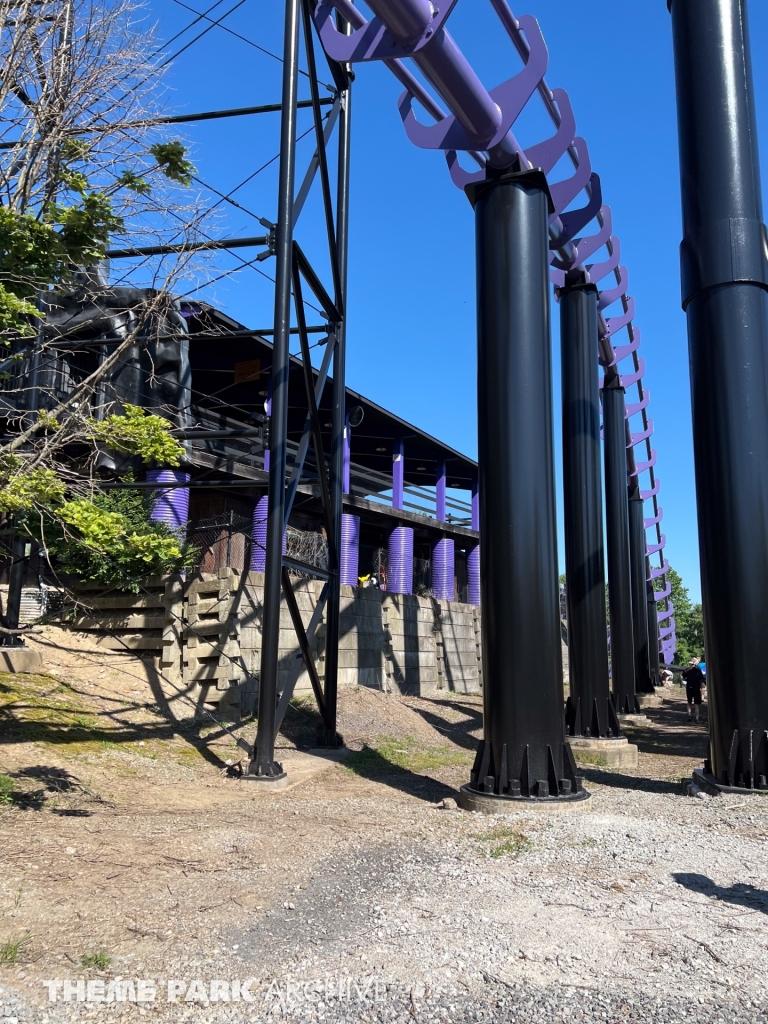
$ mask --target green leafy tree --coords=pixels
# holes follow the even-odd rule
[[[135,0],[23,0],[6,9],[0,32],[0,375],[8,376],[18,364],[44,359],[46,346],[56,344],[40,329],[43,311],[74,297],[81,309],[98,309],[105,290],[125,282],[114,279],[108,287],[99,268],[109,246],[180,242],[184,251],[150,268],[148,281],[130,277],[126,283],[150,285],[134,308],[131,332],[63,399],[52,391],[35,411],[8,425],[0,462],[0,511],[60,554],[69,570],[106,583],[183,567],[187,552],[175,533],[148,521],[148,495],[117,497],[115,492],[100,493],[91,472],[96,451],[106,448],[149,464],[178,465],[184,450],[172,436],[168,419],[119,403],[95,416],[91,404],[101,382],[144,337],[157,316],[168,308],[173,283],[189,271],[199,227],[198,198],[189,191],[195,170],[181,141],[169,137],[158,120],[162,59]],[[80,316],[76,330],[89,328]]]
[[[139,593],[141,581],[150,576],[163,575],[192,564],[196,554],[170,526],[150,520],[154,492],[145,490],[117,489],[97,494],[92,501],[76,500],[69,502],[60,516],[70,529],[54,541],[52,546],[58,555],[61,571],[74,575],[79,581],[93,581]]]

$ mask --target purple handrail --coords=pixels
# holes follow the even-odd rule
[[[555,210],[550,222],[551,278],[556,288],[564,284],[567,271],[581,269],[599,289],[599,357],[607,375],[620,376],[624,388],[637,387],[638,402],[627,402],[628,467],[631,475],[649,474],[650,488],[640,492],[654,507],[645,527],[655,526],[656,543],[647,546],[648,556],[658,555],[660,567],[651,569],[650,580],[664,583],[655,600],[667,605],[658,615],[659,622],[669,619],[671,626],[660,632],[660,652],[666,663],[672,663],[675,649],[674,619],[663,551],[666,541],[661,529],[663,512],[657,501],[661,484],[655,474],[656,453],[652,446],[653,423],[648,416],[649,394],[643,387],[644,361],[638,354],[641,331],[634,325],[635,301],[628,293],[628,269],[620,263],[620,240],[612,231],[611,209],[603,204],[599,176],[592,172],[586,141],[576,135],[575,117],[567,93],[561,89],[550,90],[545,79],[549,56],[537,20],[528,14],[516,19],[506,0],[490,1],[525,66],[519,73],[488,92],[444,26],[457,0],[443,0],[439,6],[427,0],[366,0],[375,16],[369,23],[349,0],[319,0],[314,11],[315,24],[328,56],[342,62],[382,60],[406,87],[397,104],[408,137],[418,147],[443,150],[452,180],[459,188],[485,178],[487,166],[503,169],[519,161],[524,168],[539,167],[548,175],[565,154],[575,169],[570,177],[549,184]],[[537,91],[555,127],[554,136],[523,150],[512,133],[513,124]],[[403,57],[412,59],[448,109],[447,115],[401,63]],[[459,163],[458,152],[467,152],[484,169],[469,173]],[[336,8],[354,29],[350,36],[337,31],[332,14]],[[436,123],[427,125],[416,119],[412,102],[417,101]],[[591,263],[587,260],[605,246],[609,259]],[[636,462],[633,448],[644,444],[647,460]],[[587,202],[581,209],[567,209],[582,192]],[[604,311],[617,302],[621,304],[621,314],[607,317]],[[631,357],[632,371],[622,374],[618,364]],[[630,419],[640,416],[643,430],[632,432]],[[599,229],[590,236],[582,232],[594,219]],[[625,330],[629,341],[618,345],[615,338]]]

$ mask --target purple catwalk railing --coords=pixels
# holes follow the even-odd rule
[[[151,520],[163,523],[180,533],[184,533],[189,519],[189,487],[177,487],[159,488],[150,516]],[[146,475],[147,481],[161,485],[165,483],[169,484],[188,483],[190,479],[190,473],[179,469],[149,470]]]
[[[431,573],[431,587],[434,597],[441,600],[453,601],[455,596],[455,544],[453,538],[441,538],[432,546]],[[436,520],[446,522],[446,501],[447,471],[446,466],[443,462],[438,468],[436,483]]]
[[[340,572],[340,581],[342,585],[358,586],[360,527],[360,517],[343,512],[341,529]],[[342,485],[344,495],[348,495],[350,491],[351,459],[351,428],[348,415],[345,424],[343,439],[343,462]]]
[[[386,591],[401,594],[411,594],[413,587],[413,528],[404,526],[399,526],[392,530],[389,537]],[[404,470],[405,460],[403,443],[400,439],[393,447],[392,508],[402,509],[404,501]]]
[[[479,607],[481,603],[480,574],[480,545],[476,544],[467,551],[467,602]],[[474,480],[472,490],[471,515],[471,529],[479,532],[479,493],[477,480]]]
[[[599,176],[592,171],[586,140],[577,136],[575,118],[567,93],[562,89],[550,90],[544,78],[548,64],[547,48],[536,19],[527,14],[516,19],[505,0],[490,1],[525,66],[519,73],[488,92],[444,27],[456,1],[435,6],[426,0],[367,0],[375,16],[369,24],[349,0],[321,0],[315,5],[314,21],[328,56],[343,62],[382,60],[406,87],[397,104],[407,136],[417,147],[443,150],[452,179],[459,188],[486,178],[486,168],[536,167],[549,175],[565,155],[575,170],[569,178],[548,182],[555,210],[550,220],[551,278],[556,287],[563,286],[567,270],[583,270],[599,290],[600,361],[607,371],[620,375],[625,388],[636,386],[639,401],[627,403],[627,420],[640,415],[643,429],[633,432],[628,425],[628,459],[631,475],[649,474],[650,487],[640,493],[653,504],[653,513],[645,527],[656,526],[656,543],[647,550],[660,553],[660,568],[665,565],[661,554],[665,541],[659,525],[663,514],[657,500],[660,485],[655,475],[656,453],[651,444],[653,425],[647,414],[649,394],[643,387],[644,361],[639,357],[640,331],[634,326],[635,302],[628,292],[628,270],[620,264],[620,241],[612,232],[612,210],[603,204]],[[511,129],[536,91],[556,128],[553,137],[522,149]],[[449,109],[448,115],[400,62],[410,57]],[[338,32],[331,13],[336,7],[354,30],[350,36]],[[457,157],[462,150],[484,169],[470,173],[462,168]],[[660,645],[662,657],[668,664],[674,655],[674,634]],[[414,100],[436,121],[426,125],[415,118]],[[587,202],[581,209],[567,209],[583,191]],[[635,462],[634,447],[643,443],[647,459]],[[618,365],[631,357],[632,370],[622,374]],[[599,230],[588,236],[582,231],[595,219]],[[608,259],[587,262],[604,248]],[[621,307],[615,316],[605,314],[617,302]],[[626,341],[616,344],[621,331],[626,331]],[[669,596],[660,591],[657,602]]]

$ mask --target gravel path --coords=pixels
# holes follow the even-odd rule
[[[0,943],[11,934],[31,934],[26,959],[0,969],[0,1022],[34,1024],[149,1018],[162,1024],[284,1021],[399,1022],[659,1021],[710,1024],[768,1021],[768,869],[768,801],[763,797],[684,797],[679,779],[689,772],[705,733],[686,724],[679,702],[666,705],[640,734],[640,767],[631,774],[584,768],[592,798],[587,811],[489,817],[438,806],[468,774],[461,757],[477,727],[476,704],[440,700],[396,702],[389,698],[381,720],[366,702],[366,733],[355,737],[357,749],[371,747],[382,720],[389,736],[418,735],[418,753],[433,767],[404,769],[383,759],[341,764],[281,795],[265,796],[202,765],[190,783],[173,782],[174,812],[161,813],[169,782],[151,788],[150,766],[111,785],[88,754],[89,788],[104,798],[74,810],[14,809],[0,811],[6,866],[0,887]],[[44,981],[52,978],[115,986],[132,979],[153,979],[157,998],[146,1003],[45,1002]],[[80,951],[107,949],[112,962],[104,969],[80,967]],[[378,748],[412,758],[406,738]],[[442,762],[429,745],[453,735]],[[168,982],[179,981],[177,1003],[167,1002]],[[364,718],[359,701],[348,714]]]

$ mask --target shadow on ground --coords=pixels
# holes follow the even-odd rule
[[[351,754],[343,763],[343,769],[363,778],[382,783],[414,797],[433,802],[449,797],[456,797],[456,789],[430,776],[421,774],[389,757],[383,752],[366,744],[362,749]],[[435,750],[439,748],[429,748]]]
[[[215,734],[200,735],[201,721],[176,722],[158,705],[148,706],[121,698],[101,698],[106,707],[95,708],[86,689],[43,675],[16,676],[0,672],[0,729],[5,743],[37,743],[70,746],[86,745],[92,749],[115,747],[141,742],[167,741],[180,736],[214,767],[221,769],[224,762],[210,747],[210,743],[224,734],[219,725]],[[156,721],[139,723],[129,720],[124,716],[135,711],[148,711],[156,717]]]
[[[428,697],[430,707],[425,707],[422,703],[409,705],[422,719],[457,745],[473,752],[476,750],[479,736],[472,733],[482,734],[483,720],[482,706],[468,705],[465,701]],[[459,722],[438,713],[441,709],[462,714],[464,718]]]
[[[735,883],[730,886],[719,886],[710,878],[702,874],[678,872],[672,875],[677,883],[692,891],[701,893],[705,895],[724,902],[768,914],[768,892],[746,883]]]

